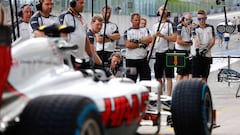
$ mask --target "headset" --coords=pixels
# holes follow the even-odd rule
[[[24,4],[23,6],[22,4],[22,8],[21,6],[19,13],[18,11],[18,16],[21,17],[23,17],[23,11],[24,7],[28,6],[32,6],[28,4]],[[32,12],[32,16],[34,14],[33,10]]]
[[[168,10],[167,17],[170,17],[171,16],[171,12],[169,11]],[[156,16],[160,16],[160,12],[158,11],[157,10]]]
[[[158,10],[156,13],[156,16],[160,16],[160,12]]]
[[[181,22],[184,22],[185,19],[184,15],[181,19]]]
[[[36,9],[39,11],[43,10],[42,9],[42,0],[39,0],[36,4]]]
[[[177,24],[179,23],[179,17],[178,16],[174,16],[173,22]]]
[[[183,16],[181,20],[181,22],[184,22],[186,18]],[[188,22],[191,24],[192,24],[192,21]]]
[[[75,8],[76,6],[76,0],[71,0],[70,3],[70,7]]]

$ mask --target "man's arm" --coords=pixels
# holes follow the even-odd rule
[[[118,40],[122,37],[121,36],[119,32],[118,27],[115,23],[114,26],[115,24],[115,31],[111,33],[113,34],[106,35],[108,36],[110,40],[115,41],[113,40]]]
[[[170,42],[176,42],[177,37],[177,33],[175,31],[173,34],[168,36],[167,34],[165,37],[165,35],[161,38],[164,38],[166,40],[168,40]]]
[[[5,14],[4,10],[0,5],[0,25],[3,25],[4,24]]]
[[[102,65],[102,62],[99,56],[97,55],[94,45],[91,45],[91,44],[88,37],[86,35],[85,49],[88,55],[93,57],[94,63],[98,65]]]
[[[108,37],[110,40],[119,40],[121,36],[120,33],[112,33],[114,34],[109,34]]]
[[[139,48],[139,47],[138,43],[131,42],[130,40],[125,40],[124,43],[126,48],[132,49]]]
[[[106,42],[111,42],[111,40],[106,34],[105,40],[103,36],[104,35],[96,34],[95,33],[96,39],[96,41],[100,43],[103,43],[104,39],[106,44]]]
[[[46,34],[45,36],[44,32],[37,30],[40,26],[38,22],[38,17],[37,16],[33,16],[30,20],[30,28],[32,29],[32,33],[34,36],[35,37],[46,37]]]
[[[188,46],[192,45],[192,42],[188,41],[190,42],[187,42],[182,40],[182,36],[181,35],[177,35],[177,41],[176,39],[177,44],[184,46]]]
[[[146,36],[139,39],[139,42],[143,44],[148,45],[152,42],[152,36],[148,35],[150,36]]]
[[[196,32],[197,27],[194,27],[192,32],[193,38],[193,44],[195,48],[200,48],[200,41],[198,36]]]
[[[124,34],[124,44],[126,48],[132,49],[139,48],[139,47],[138,43],[131,42],[131,41],[127,39],[127,31],[125,31]]]
[[[215,34],[214,28],[215,27],[211,26],[212,30],[212,37],[210,41],[210,44],[208,45],[208,49],[211,49],[215,44],[216,37]]]
[[[173,33],[170,35],[170,34],[168,31],[169,34],[167,35],[162,35],[162,38],[170,42],[176,42],[177,38],[177,28],[176,24],[169,22],[168,23],[168,29],[171,28],[172,28]],[[173,27],[170,27],[171,26]]]
[[[182,46],[188,46],[192,45],[192,42],[188,41],[190,42],[183,41],[182,38],[181,34],[182,32],[183,24],[179,24],[177,27],[177,36],[176,43]]]

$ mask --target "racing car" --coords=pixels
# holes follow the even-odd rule
[[[35,38],[19,43],[14,44],[11,48],[12,64],[8,78],[5,91],[2,97],[0,112],[0,130],[2,134],[11,135],[19,134],[30,135],[62,135],[66,134],[71,135],[75,134],[82,135],[127,135],[142,134],[137,130],[144,126],[145,116],[151,116],[152,126],[157,126],[158,130],[153,134],[159,134],[161,120],[160,117],[167,110],[162,110],[161,103],[167,102],[170,109],[167,114],[176,134],[177,135],[210,135],[212,130],[213,122],[213,109],[211,95],[209,88],[206,83],[195,79],[183,81],[177,84],[174,90],[172,98],[168,98],[159,95],[158,90],[154,91],[148,89],[154,87],[159,88],[159,84],[151,81],[142,81],[135,83],[131,80],[125,77],[115,78],[108,78],[103,71],[98,69],[74,70],[71,64],[66,64],[63,60],[69,60],[70,51],[77,48],[64,40],[64,39],[57,37],[47,37],[43,38]],[[54,26],[50,32],[61,32],[65,30]]]
[[[7,88],[10,92],[4,94],[1,111],[2,116],[1,119],[2,124],[9,127],[5,133],[16,134],[11,132],[25,134],[53,134],[90,134],[94,135],[107,133],[110,134],[123,134],[121,128],[128,129],[124,131],[128,134],[133,134],[133,129],[137,127],[140,117],[140,113],[144,111],[145,106],[145,102],[148,98],[148,92],[146,88],[142,86],[134,84],[130,79],[124,78],[118,78],[107,81],[102,71],[89,69],[83,72],[74,70],[71,66],[64,63],[64,59],[68,59],[68,54],[69,50],[75,49],[75,45],[70,45],[60,38],[35,38],[19,44],[12,45],[12,56],[13,62],[8,79]],[[15,121],[13,125],[9,124],[9,119],[16,120],[17,117],[20,121]],[[104,129],[110,129],[105,131]]]

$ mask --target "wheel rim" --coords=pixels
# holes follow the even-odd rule
[[[98,123],[93,119],[87,119],[84,123],[82,127],[80,135],[101,135],[101,131],[99,125],[98,127]]]

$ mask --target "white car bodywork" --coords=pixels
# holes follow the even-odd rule
[[[175,132],[183,133],[188,132],[195,135],[211,135],[213,124],[213,109],[210,91],[206,83],[196,79],[179,82],[174,89],[172,98],[157,95],[160,85],[157,81],[143,81],[136,83],[126,77],[108,79],[103,71],[91,69],[82,71],[75,71],[71,65],[64,64],[64,60],[69,60],[71,45],[67,43],[64,39],[58,38],[34,38],[12,46],[12,55],[13,63],[9,75],[6,87],[7,91],[3,94],[2,105],[0,109],[0,131],[4,134],[8,131],[13,131],[11,135],[17,134],[18,130],[13,130],[17,128],[21,131],[30,131],[29,135],[36,134],[36,129],[30,126],[37,127],[37,132],[43,129],[37,125],[40,123],[45,126],[44,131],[49,131],[48,128],[53,122],[57,127],[59,122],[61,126],[66,123],[64,117],[72,117],[66,121],[74,123],[79,116],[84,119],[88,119],[87,115],[77,115],[77,117],[72,116],[72,113],[68,113],[68,105],[72,105],[70,101],[65,99],[79,98],[93,101],[94,105],[98,112],[96,121],[101,122],[94,122],[96,127],[103,129],[107,134],[114,135],[130,135],[137,134],[143,130],[145,125],[149,125],[154,126],[154,134],[159,132],[160,120],[159,115],[168,115],[170,122],[174,127]],[[171,109],[166,112],[161,110],[160,100],[162,104],[165,101],[169,102],[167,106]],[[75,109],[83,108],[83,104],[74,104],[70,112],[75,111]],[[64,121],[56,122],[56,119],[49,119],[48,115],[59,118]],[[87,131],[91,131],[91,128],[81,121],[80,124],[85,125]],[[158,89],[149,94],[149,87]],[[59,131],[59,128],[50,128],[52,132]],[[77,134],[82,129],[75,125],[73,128],[77,128]],[[93,135],[97,133],[101,135],[105,134],[101,132],[96,131]],[[72,131],[72,128],[66,127],[67,131]],[[52,135],[52,133],[40,134],[38,135]],[[61,102],[55,103],[60,97]],[[32,112],[35,108],[38,113]],[[37,119],[43,117],[45,119]],[[21,125],[18,127],[18,122]],[[196,118],[198,122],[194,121]]]
[[[136,128],[138,124],[138,120],[145,107],[145,103],[148,99],[148,89],[142,85],[133,83],[130,79],[124,78],[114,78],[108,81],[94,80],[95,73],[104,77],[104,73],[100,70],[95,70],[94,72],[90,69],[86,71],[88,75],[81,72],[77,71],[65,64],[63,60],[67,58],[70,51],[63,51],[58,48],[64,40],[60,38],[34,38],[13,46],[12,51],[13,64],[11,68],[8,80],[8,88],[10,91],[10,95],[17,95],[20,100],[14,101],[17,106],[5,106],[5,109],[1,109],[2,114],[1,121],[1,125],[5,124],[9,121],[16,118],[29,100],[42,95],[62,94],[71,95],[79,95],[88,97],[94,101],[101,114],[105,126],[110,127],[116,127],[124,125],[132,125]],[[111,115],[120,115],[114,112],[120,111],[124,115],[120,116],[119,122],[114,122],[113,117],[105,112],[111,110]],[[123,107],[115,107],[118,101],[118,97],[125,100],[120,102],[122,102]],[[107,108],[105,104],[107,101],[111,101],[111,107]],[[11,111],[9,107],[14,108],[14,111]],[[127,113],[134,115],[126,116]],[[4,129],[4,126],[0,127]],[[5,93],[4,97],[6,97]]]

